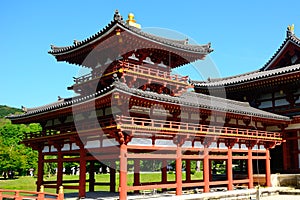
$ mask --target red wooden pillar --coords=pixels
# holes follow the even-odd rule
[[[59,144],[58,144],[55,146],[57,150],[57,174],[56,193],[60,192],[59,191],[59,187],[62,186],[63,180],[63,157],[62,150],[61,152],[62,146]]]
[[[41,191],[40,190],[41,185],[43,185],[43,181],[44,167],[44,156],[42,150],[42,149],[41,147],[38,151],[38,167],[37,171],[38,169],[37,178],[37,191]]]
[[[95,179],[94,172],[95,174],[94,165],[95,162],[94,161],[90,161],[89,176],[89,192],[94,192],[95,184]]]
[[[186,160],[186,182],[191,182],[191,160],[187,159],[189,160]]]
[[[212,181],[212,160],[209,160],[209,181]]]
[[[162,178],[161,176],[162,180],[162,184],[166,184],[167,182],[167,164],[168,166],[167,160],[162,160],[162,166],[161,171],[162,175],[161,173]],[[166,189],[162,189],[162,191],[166,191]]]
[[[115,192],[116,178],[116,165],[115,161],[112,161],[110,168],[110,192]]]
[[[134,181],[133,185],[135,186],[139,186],[140,184],[140,160],[138,159],[134,159]],[[136,190],[135,193],[137,193],[140,191]]]
[[[179,144],[177,144],[176,155],[176,186],[177,184],[176,191],[176,195],[182,195],[182,156],[181,145]]]
[[[282,145],[283,155],[282,153],[283,157],[283,170],[286,172],[288,168],[288,157],[289,155],[287,147],[287,142],[283,142]]]
[[[270,152],[269,148],[266,148],[266,185],[267,187],[271,187],[271,175],[270,160]]]
[[[119,182],[120,180],[119,186],[120,184],[119,190],[119,194],[120,200],[126,200],[127,198],[127,158],[126,153],[127,155],[127,147],[124,143],[120,145],[120,178]]]
[[[86,194],[86,155],[84,147],[84,145],[80,145],[80,160],[79,183],[79,198],[84,198]]]
[[[232,165],[232,147],[230,146],[228,146],[228,151],[227,156],[228,154],[227,165],[227,172],[228,186],[228,190],[233,190],[233,180]]]
[[[209,157],[208,146],[204,146],[204,151],[203,168],[203,173],[204,187],[204,191],[205,193],[209,192],[210,188],[209,190],[209,182],[210,184],[209,178],[210,174],[208,173],[210,173],[209,166]]]
[[[248,188],[251,189],[253,188],[253,168],[252,153],[252,147],[248,147],[248,180],[249,178]]]

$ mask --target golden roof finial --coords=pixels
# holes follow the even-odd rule
[[[129,13],[128,15],[128,19],[126,20],[126,24],[130,26],[132,26],[136,28],[141,29],[141,25],[136,23],[136,20],[134,18],[134,14],[133,13]]]
[[[288,26],[288,30],[293,34],[294,34],[294,24]]]

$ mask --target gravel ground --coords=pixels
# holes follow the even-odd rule
[[[262,197],[261,196],[260,200],[300,200],[300,195],[270,195],[272,196]]]

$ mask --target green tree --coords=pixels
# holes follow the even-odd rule
[[[39,124],[22,125],[13,125],[8,119],[0,128],[0,172],[4,172],[13,171],[18,173],[18,175],[24,175],[27,173],[28,169],[32,168],[37,169],[37,152],[28,147],[21,143],[24,138],[25,133],[40,131],[41,129]]]

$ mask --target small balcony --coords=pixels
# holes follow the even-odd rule
[[[108,83],[112,80],[112,74],[117,74],[121,81],[125,82],[130,87],[135,87],[139,88],[142,86],[147,86],[141,88],[144,90],[148,88],[159,93],[173,94],[177,94],[184,91],[191,86],[188,82],[188,76],[184,76],[173,74],[166,68],[160,67],[156,65],[142,65],[134,64],[123,61],[118,61],[115,65],[103,72],[103,70],[98,72],[94,71],[93,72],[74,79],[75,84],[72,87],[72,89],[77,88],[81,88],[81,92],[85,90],[84,85],[98,84],[100,79],[109,81],[102,81]],[[167,90],[163,88],[169,88]]]

